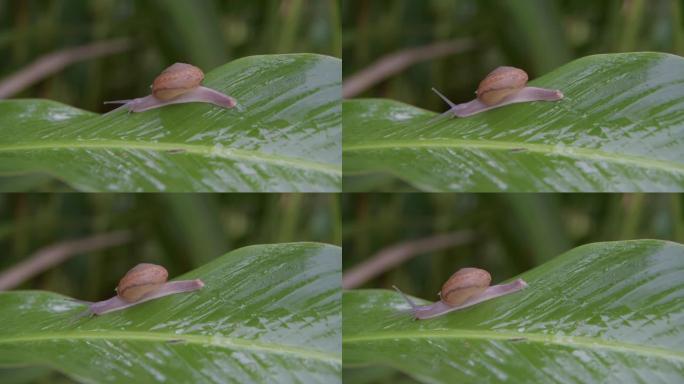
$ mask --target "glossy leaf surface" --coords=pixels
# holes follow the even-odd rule
[[[231,62],[207,73],[203,85],[233,96],[238,102],[238,108],[225,109],[204,103],[172,105],[140,113],[127,113],[123,108],[101,116],[47,100],[0,100],[0,173],[42,172],[63,180],[75,188],[86,191],[335,191],[341,190],[341,109],[340,100],[341,64],[339,59],[311,54],[248,56]]]
[[[405,311],[409,307],[396,292],[385,290],[360,290],[345,292],[343,296],[343,350],[345,366],[370,365],[392,366],[424,382],[437,383],[476,382],[529,382],[562,383],[576,382],[629,383],[635,382],[670,383],[684,381],[684,245],[658,240],[638,240],[584,245],[574,249],[520,276],[530,285],[527,289],[431,320],[413,321]]]
[[[127,309],[92,318],[76,318],[86,307],[54,293],[31,291],[0,293],[0,316],[4,323],[0,330],[0,365],[27,364],[47,365],[76,378],[91,382],[153,382],[215,383],[236,382],[271,382],[275,376],[279,382],[340,382],[341,358],[341,338],[340,283],[341,251],[339,247],[313,243],[293,243],[252,246],[236,250],[174,280],[200,278],[207,284],[202,290],[191,293],[172,295]]]
[[[431,191],[684,191],[684,58],[661,53],[630,53],[591,56],[576,60],[532,81],[530,85],[561,90],[566,98],[557,102],[535,102],[509,105],[469,117],[431,121],[438,114],[390,100],[374,99],[345,101],[343,108],[344,137],[343,142],[344,174],[388,172],[422,190]]]

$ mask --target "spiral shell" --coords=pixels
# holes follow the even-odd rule
[[[479,100],[483,103],[489,106],[500,103],[506,97],[524,88],[528,80],[528,76],[526,72],[518,68],[506,66],[502,66],[495,69],[486,76],[480,83],[476,93]]]
[[[161,100],[168,100],[173,99],[199,86],[205,76],[202,70],[192,65],[184,63],[176,63],[165,69],[159,76],[155,78],[152,87],[152,94],[157,98]]]
[[[472,297],[478,295],[486,290],[489,286],[491,282],[491,275],[485,270],[477,268],[462,268],[456,272],[443,284],[440,295],[442,301],[451,306],[457,306],[462,304]]]
[[[146,295],[160,289],[163,284],[167,281],[168,273],[166,269],[159,265],[145,263],[141,263],[129,270],[120,281],[116,289],[117,295],[126,302],[136,302]]]

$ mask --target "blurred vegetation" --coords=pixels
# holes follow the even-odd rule
[[[343,266],[345,271],[370,257],[383,248],[403,242],[443,233],[463,230],[474,231],[474,237],[468,243],[442,251],[419,255],[398,268],[393,268],[364,286],[386,288],[396,284],[415,296],[432,299],[451,273],[464,266],[478,266],[491,271],[494,282],[499,282],[539,265],[572,248],[594,242],[649,238],[663,239],[684,243],[684,195],[678,194],[411,194],[346,194],[343,198],[343,241],[344,253]]]
[[[0,79],[24,67],[44,54],[89,43],[123,37],[132,41],[132,48],[125,52],[72,65],[14,97],[52,99],[87,110],[99,112],[113,108],[103,106],[102,101],[138,97],[149,93],[149,84],[162,69],[174,62],[190,62],[207,71],[227,62],[247,55],[304,52],[341,56],[339,0],[263,0],[241,1],[209,0],[102,0],[93,1],[76,0],[0,0],[0,75]]]
[[[19,288],[49,290],[86,300],[96,300],[110,296],[119,279],[133,265],[145,261],[164,265],[172,277],[200,266],[230,251],[247,245],[299,241],[314,241],[340,245],[341,234],[338,196],[331,194],[6,194],[0,196],[0,246],[4,250],[0,262],[0,269],[5,269],[25,259],[38,249],[62,241],[77,239],[125,228],[133,233],[133,240],[128,244],[93,253],[77,255],[61,265],[26,282]]]
[[[345,0],[342,5],[343,45],[343,75],[347,77],[366,67],[384,55],[404,49],[457,38],[470,39],[474,47],[461,53],[418,64],[363,93],[358,97],[384,97],[394,99],[435,111],[446,110],[446,105],[429,90],[433,86],[438,88],[452,100],[458,102],[470,100],[480,80],[496,66],[509,65],[524,68],[533,79],[576,58],[599,53],[639,51],[659,51],[684,55],[684,3],[680,0],[515,0],[403,0],[397,1]]]

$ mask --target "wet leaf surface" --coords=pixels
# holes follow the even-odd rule
[[[385,290],[353,290],[343,294],[343,350],[345,367],[379,365],[392,367],[427,383],[482,382],[534,382],[555,383],[580,382],[629,383],[633,382],[670,383],[684,381],[684,245],[658,240],[637,240],[584,245],[574,249],[520,276],[530,285],[527,289],[431,320],[415,321],[405,312],[409,307],[396,292]]]
[[[236,250],[174,280],[200,278],[207,284],[202,290],[193,293],[172,295],[127,309],[92,318],[76,318],[86,307],[55,293],[35,291],[0,292],[0,317],[4,321],[0,331],[0,365],[47,365],[78,379],[91,382],[183,382],[190,383],[269,382],[276,376],[279,382],[341,382],[341,335],[340,286],[341,252],[339,247],[313,243],[291,243],[247,247]]]
[[[50,174],[83,191],[335,191],[341,190],[341,107],[340,102],[341,64],[339,59],[311,54],[252,56],[233,61],[207,73],[203,84],[232,96],[238,100],[238,108],[225,109],[204,103],[174,105],[139,113],[128,113],[123,109],[99,115],[47,100],[0,100],[0,173],[11,174],[37,172]]]
[[[510,105],[469,117],[431,121],[438,114],[395,101],[380,99],[345,100],[343,107],[344,138],[343,143],[344,175],[379,172],[390,173],[424,191],[684,191],[684,58],[662,53],[630,53],[591,56],[576,60],[532,81],[530,85],[563,90],[566,99],[556,102],[536,102]]]

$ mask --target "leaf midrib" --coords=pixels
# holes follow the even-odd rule
[[[213,346],[291,356],[301,359],[311,359],[341,365],[341,357],[330,353],[283,344],[267,343],[257,341],[219,336],[193,335],[187,334],[169,334],[157,332],[131,331],[114,331],[100,332],[78,331],[69,331],[57,333],[44,333],[29,335],[22,335],[0,338],[0,344],[28,342],[48,342],[58,340],[100,340],[119,341],[124,340],[195,344],[205,346]]]
[[[341,168],[333,164],[310,161],[299,158],[278,156],[261,152],[227,147],[219,147],[211,145],[159,142],[155,143],[149,142],[137,142],[118,140],[96,140],[98,141],[77,142],[26,143],[0,146],[0,152],[47,150],[61,149],[65,150],[76,149],[118,149],[127,150],[131,149],[146,150],[168,153],[179,151],[176,155],[181,155],[189,153],[211,158],[220,158],[258,163],[267,163],[275,165],[285,166],[331,174],[335,176],[341,176]]]
[[[684,363],[684,353],[659,347],[653,347],[593,337],[581,336],[571,336],[535,333],[509,332],[502,332],[486,330],[472,330],[459,329],[442,331],[438,330],[403,332],[380,332],[372,334],[348,337],[343,337],[343,344],[348,344],[356,342],[381,341],[386,341],[400,339],[468,339],[491,340],[506,340],[512,342],[535,342],[545,344],[552,344],[569,347],[589,349],[602,349],[625,353],[631,353],[679,361]]]
[[[642,156],[628,155],[594,149],[574,147],[560,144],[555,145],[521,142],[465,140],[455,139],[441,139],[437,140],[421,140],[417,142],[389,140],[378,143],[368,143],[342,146],[344,152],[392,149],[437,148],[449,148],[469,150],[476,149],[506,151],[524,150],[524,152],[531,152],[543,154],[570,157],[582,160],[598,160],[633,165],[643,168],[655,169],[684,174],[684,164],[654,159]]]

